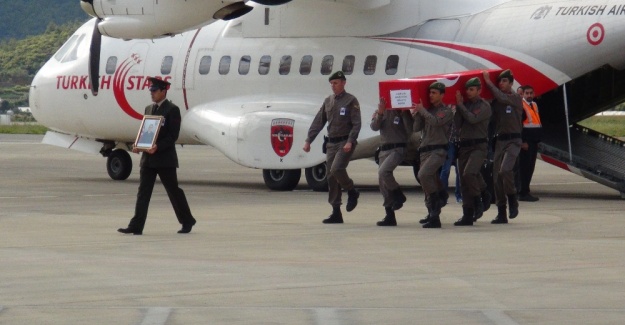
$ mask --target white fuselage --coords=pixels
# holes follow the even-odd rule
[[[519,84],[532,84],[538,93],[545,93],[574,78],[608,64],[618,68],[625,68],[625,18],[625,6],[617,1],[479,1],[390,1],[389,5],[367,10],[356,10],[347,4],[318,1],[296,1],[264,12],[261,5],[249,14],[231,22],[218,21],[201,29],[162,39],[125,41],[104,37],[102,45],[100,87],[99,96],[92,96],[89,90],[88,71],[89,42],[94,21],[90,21],[78,30],[65,48],[49,61],[36,76],[31,93],[31,109],[38,121],[58,132],[89,139],[112,141],[123,145],[134,141],[146,105],[150,104],[147,76],[165,78],[173,84],[167,97],[180,107],[183,119],[179,143],[213,145],[236,163],[249,167],[271,169],[290,169],[314,166],[324,160],[318,140],[310,154],[305,154],[301,148],[313,117],[330,91],[328,77],[332,72],[353,66],[353,72],[347,76],[346,90],[358,98],[362,108],[363,126],[358,141],[374,140],[376,135],[367,125],[378,101],[378,82],[385,80],[490,68],[512,68]],[[293,119],[293,145],[286,157],[279,157],[271,146],[271,123],[277,119]],[[280,63],[291,59],[288,73]]]

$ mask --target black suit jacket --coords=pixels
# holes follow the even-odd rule
[[[147,106],[145,109],[145,115],[159,115],[164,117],[163,123],[160,129],[156,142],[157,150],[154,154],[150,154],[143,152],[140,163],[140,167],[161,168],[179,167],[175,144],[179,136],[181,121],[181,117],[179,108],[169,100],[165,100],[158,108],[156,112],[152,112],[153,104]]]

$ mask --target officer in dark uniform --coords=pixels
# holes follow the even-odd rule
[[[421,166],[418,173],[418,177],[425,193],[426,197],[426,207],[430,212],[424,221],[423,228],[441,228],[440,215],[443,202],[440,193],[443,187],[439,177],[439,170],[445,162],[448,147],[450,126],[453,118],[453,114],[450,108],[443,103],[443,99],[445,92],[445,85],[439,82],[434,82],[429,87],[429,93],[430,107],[426,109],[421,102],[418,104],[413,104],[414,128],[415,132],[422,131],[422,141],[419,150]]]
[[[354,187],[354,183],[347,173],[346,169],[357,144],[357,140],[361,127],[361,117],[359,101],[353,96],[345,91],[346,77],[342,71],[337,71],[330,76],[329,80],[333,94],[327,97],[311,124],[303,149],[306,153],[310,151],[310,146],[327,122],[328,135],[327,144],[324,143],[326,151],[327,176],[329,191],[329,202],[333,209],[332,214],[322,222],[327,224],[344,223],[340,207],[342,203],[341,198],[342,194],[341,189],[346,189],[348,193],[348,199],[346,209],[349,213],[358,205],[359,191]]]
[[[463,216],[453,225],[460,226],[472,226],[474,221],[480,218],[484,210],[489,210],[491,197],[486,189],[487,185],[482,177],[481,168],[487,155],[487,147],[488,125],[492,114],[490,104],[480,97],[481,85],[479,78],[472,78],[465,83],[467,99],[466,103],[459,90],[456,95],[457,105],[454,117],[454,124],[459,131],[459,137],[458,166],[461,177],[463,202]]]
[[[516,193],[514,167],[520,151],[521,145],[522,117],[523,111],[522,98],[511,89],[515,78],[509,69],[502,72],[498,77],[498,86],[494,85],[490,79],[488,71],[483,71],[484,78],[495,99],[491,104],[496,131],[496,141],[493,170],[496,204],[498,208],[498,213],[495,219],[490,222],[496,224],[504,224],[508,223],[506,202],[508,204],[510,220],[514,218],[519,214]]]
[[[385,99],[381,97],[378,109],[373,115],[371,121],[370,126],[373,131],[380,131],[379,164],[378,174],[380,191],[384,199],[383,205],[385,209],[386,214],[383,220],[377,222],[377,226],[397,226],[395,211],[400,209],[406,201],[406,198],[402,191],[393,174],[394,169],[404,160],[406,149],[406,144],[412,132],[413,124],[413,118],[408,110],[387,110]]]
[[[153,103],[145,108],[145,115],[159,115],[164,117],[163,121],[154,146],[143,153],[140,162],[140,183],[138,191],[134,217],[131,220],[127,228],[121,228],[117,231],[126,234],[141,235],[147,218],[148,208],[157,174],[165,188],[177,218],[182,227],[177,233],[190,233],[196,221],[192,215],[183,190],[179,188],[177,177],[178,160],[175,145],[179,135],[181,122],[181,117],[179,108],[166,98],[168,88],[171,83],[155,78],[149,78],[151,84],[149,88]],[[138,149],[133,147],[133,152],[138,153]]]

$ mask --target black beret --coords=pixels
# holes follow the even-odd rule
[[[166,90],[172,84],[168,82],[157,78],[151,77],[147,79],[151,82],[151,84],[149,88],[151,90]]]
[[[343,71],[338,71],[334,73],[329,77],[329,81],[331,81],[337,79],[346,80],[345,73],[344,75]]]

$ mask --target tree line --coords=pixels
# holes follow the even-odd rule
[[[0,112],[15,108],[19,106],[28,106],[28,92],[30,84],[36,73],[73,33],[83,23],[76,21],[60,25],[50,23],[43,34],[28,37],[19,40],[13,39],[5,40],[0,42],[0,98],[2,101],[0,104]]]

